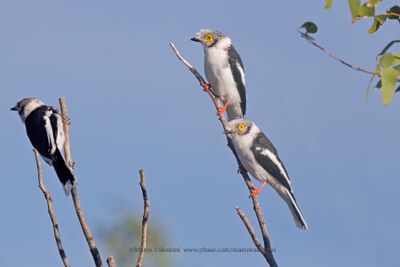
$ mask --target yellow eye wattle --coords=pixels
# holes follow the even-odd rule
[[[243,132],[246,128],[245,124],[241,123],[238,125],[238,130],[242,132],[242,130]]]
[[[206,34],[204,37],[205,41],[211,43],[213,40],[214,39],[212,35],[210,34]]]

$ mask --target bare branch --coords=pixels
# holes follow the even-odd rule
[[[62,118],[64,134],[65,134],[64,139],[65,137],[64,148],[64,153],[65,159],[71,169],[73,165],[70,148],[69,141],[69,126],[70,122],[69,120],[67,106],[65,97],[61,97],[60,99],[59,97],[60,110]]]
[[[246,227],[254,243],[259,251],[262,252],[264,249],[257,237],[255,232],[247,217],[243,211],[238,207],[235,208],[239,216],[242,220]]]
[[[146,189],[145,182],[144,170],[140,170],[139,172],[140,180],[140,184],[139,182],[142,192],[143,196],[144,208],[142,223],[142,229],[141,240],[140,251],[137,262],[136,267],[141,267],[142,265],[143,260],[147,243],[147,231],[148,227],[149,209],[149,202]]]
[[[253,207],[256,214],[257,218],[263,238],[264,244],[264,249],[260,250],[260,251],[267,261],[271,267],[277,266],[277,264],[272,253],[271,245],[267,228],[257,197],[251,197],[253,203]],[[174,44],[170,43],[171,48],[180,61],[191,71],[199,82],[202,87],[207,83],[203,77],[199,73],[188,61],[183,58],[177,49]],[[230,127],[223,114],[219,114],[217,113],[219,121],[220,121],[227,139],[228,146],[232,151],[237,161],[239,166],[241,166],[240,160],[238,158],[233,146],[232,141],[231,135],[229,133]],[[206,91],[212,100],[217,111],[221,107],[221,102],[218,97],[213,94],[211,90],[206,90]],[[246,184],[248,186],[249,192],[255,188],[247,172],[243,171],[239,173],[241,173]]]
[[[303,38],[305,38],[308,42],[322,51],[330,57],[348,67],[354,70],[368,74],[375,76],[381,77],[381,75],[379,72],[375,72],[364,68],[362,67],[353,65],[340,58],[330,51],[318,44],[315,39],[307,34],[300,31],[299,32]],[[400,82],[400,77],[398,77],[396,81]]]
[[[96,267],[102,267],[102,261],[94,239],[82,209],[76,186],[76,181],[75,184],[72,186],[71,193],[74,204],[75,209],[85,237],[89,246],[91,253],[95,263]],[[72,160],[69,142],[69,117],[68,117],[66,101],[65,97],[61,97],[59,100],[63,123],[65,137],[64,150],[65,159],[71,166]]]
[[[106,260],[108,265],[108,267],[117,267],[114,257],[111,255],[109,256],[108,256]]]
[[[70,265],[64,249],[62,244],[61,237],[59,230],[55,213],[53,208],[51,195],[50,194],[47,190],[43,181],[43,178],[42,167],[38,152],[34,148],[33,150],[34,154],[37,168],[38,178],[38,184],[46,200],[49,214],[53,228],[54,235],[59,253],[65,267],[70,267]]]

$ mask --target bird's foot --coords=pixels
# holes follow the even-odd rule
[[[263,187],[267,184],[267,182],[265,179],[262,184],[259,188],[255,188],[251,189],[250,196],[250,197],[254,197],[258,196],[258,194],[262,191]]]
[[[247,172],[247,170],[241,165],[239,165],[237,170],[238,171],[236,172],[241,174]]]
[[[69,116],[64,116],[64,119],[68,126],[71,125],[71,120]]]
[[[204,91],[208,91],[211,87],[212,86],[208,83],[202,83],[201,86],[202,86]]]
[[[75,162],[67,162],[68,167],[72,170],[76,169],[75,168]]]
[[[226,111],[228,104],[226,103],[222,106],[224,107],[219,107],[218,110],[217,115],[220,116]]]

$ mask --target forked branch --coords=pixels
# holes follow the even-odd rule
[[[272,249],[267,226],[257,197],[251,197],[253,204],[253,208],[255,212],[260,228],[263,238],[264,246],[261,250],[260,243],[257,239],[254,239],[254,230],[251,226],[245,215],[242,213],[238,213],[240,217],[246,226],[249,232],[249,233],[260,252],[265,258],[270,266],[274,267],[278,266],[276,262],[272,253]],[[171,48],[177,57],[194,75],[199,82],[202,87],[207,83],[200,73],[185,59],[183,57],[177,49],[174,44],[170,43]],[[218,118],[224,130],[227,140],[228,146],[232,151],[236,159],[239,166],[241,166],[240,162],[237,156],[232,143],[231,138],[230,132],[230,127],[228,123],[223,115],[218,113]],[[210,97],[214,104],[217,111],[222,107],[221,102],[217,96],[212,93],[212,90],[206,90],[207,93]],[[243,171],[242,170],[241,174],[250,192],[255,188],[247,172]],[[240,216],[240,214],[244,215],[245,216]]]
[[[77,191],[76,182],[72,187],[71,193],[74,204],[75,209],[82,229],[90,249],[90,251],[94,260],[96,267],[102,267],[102,261],[93,236],[89,227],[82,209],[78,193]],[[69,119],[67,111],[67,107],[65,97],[62,97],[59,99],[60,109],[62,116],[65,137],[64,150],[65,159],[69,166],[73,165],[70,148],[69,139]]]
[[[44,183],[43,179],[43,175],[41,162],[39,157],[39,153],[34,148],[33,150],[34,154],[37,168],[38,178],[38,184],[46,200],[49,214],[53,228],[54,235],[59,253],[65,267],[70,267],[70,265],[64,249],[62,243],[57,221],[54,211],[52,203],[52,198],[50,194],[47,190]]]

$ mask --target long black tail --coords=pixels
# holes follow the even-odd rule
[[[57,147],[56,150],[54,154],[53,155],[52,162],[53,160],[53,166],[58,177],[60,181],[63,185],[65,194],[68,196],[75,181],[75,177],[73,175],[71,171],[66,164],[66,163],[59,149]]]

